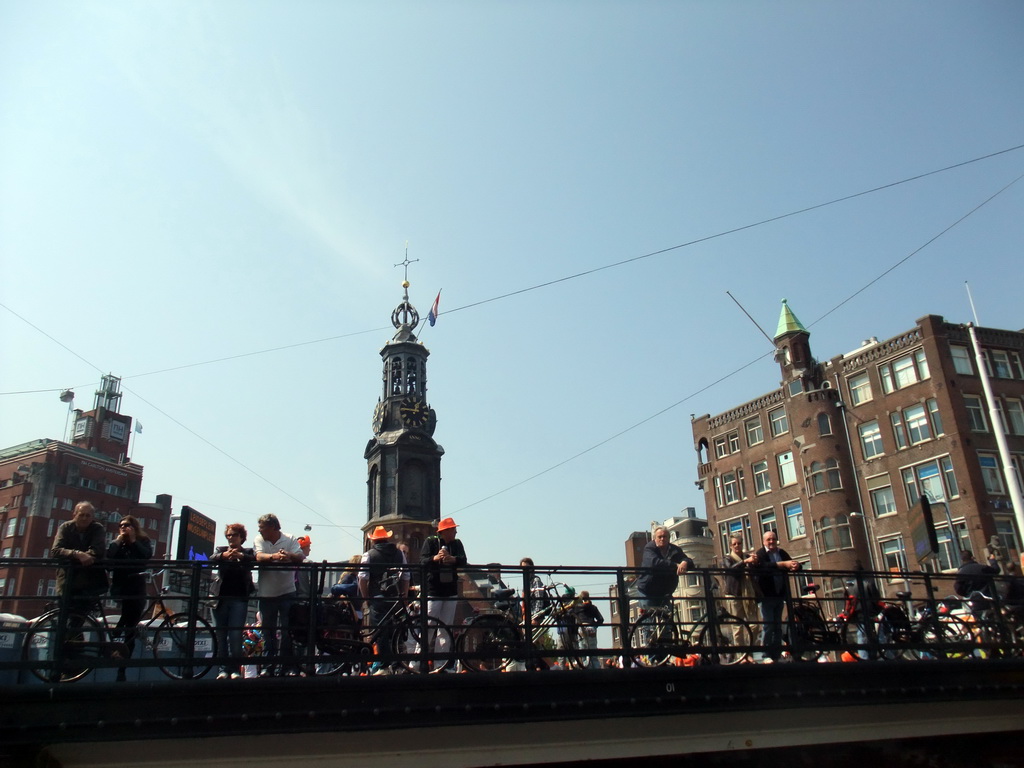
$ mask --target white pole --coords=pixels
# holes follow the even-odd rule
[[[983,387],[993,432],[996,439],[1004,476],[1013,509],[1019,538],[1024,536],[1024,505],[1019,484],[1013,466],[1002,422],[999,416],[980,345],[978,341],[974,323],[968,323],[967,327],[972,344],[979,376]]]

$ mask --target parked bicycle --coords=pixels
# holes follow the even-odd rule
[[[300,655],[306,657],[301,669],[308,674],[326,675],[335,674],[358,674],[369,671],[374,661],[384,665],[394,664],[404,671],[419,671],[425,655],[424,648],[432,648],[435,642],[452,648],[450,630],[432,617],[426,617],[425,625],[420,613],[419,601],[395,598],[377,626],[364,626],[361,614],[357,608],[354,591],[337,584],[331,591],[331,597],[315,600],[311,606],[307,603],[294,613],[291,631]],[[429,659],[429,672],[441,672],[451,664],[451,655]],[[424,625],[427,631],[426,643],[422,642]]]
[[[492,607],[471,617],[457,633],[456,654],[464,669],[476,672],[503,671],[518,661],[535,658],[544,647],[551,630],[557,636],[555,653],[568,668],[583,669],[590,666],[590,654],[585,627],[577,621],[574,611],[576,598],[574,589],[563,583],[551,581],[531,594],[531,615],[529,641],[520,620],[519,603],[514,590],[507,588],[494,591]]]
[[[701,616],[694,622],[679,622],[676,604],[641,608],[640,616],[629,632],[629,646],[632,650],[633,664],[643,667],[653,667],[665,665],[680,657],[696,654],[705,662],[732,665],[749,659],[755,633],[747,623],[727,612],[721,602],[712,598],[715,612],[713,622],[706,606]],[[717,583],[712,586],[712,593],[717,592]]]

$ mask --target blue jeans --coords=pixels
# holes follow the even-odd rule
[[[291,606],[295,601],[296,593],[292,592],[273,598],[261,598],[258,603],[261,616],[261,626],[264,638],[265,656],[270,657],[271,663],[278,660],[273,657],[293,655],[293,645],[289,630],[289,614]],[[281,633],[280,650],[277,635],[279,628]]]
[[[761,602],[762,628],[762,645],[764,649],[764,655],[777,662],[780,657],[782,644],[782,618],[785,601],[784,597],[764,597]]]
[[[225,663],[220,666],[220,672],[240,672],[241,668],[243,627],[247,613],[247,599],[241,598],[224,597],[219,600],[214,611],[214,615],[216,626],[216,637],[219,655],[231,659],[230,664]]]

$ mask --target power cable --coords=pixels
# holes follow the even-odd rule
[[[986,160],[1024,148],[1022,144],[961,162],[820,203],[675,245],[520,289],[447,310],[443,314],[450,314],[583,277],[603,271],[713,240],[871,194]],[[380,327],[243,353],[192,363],[180,365],[122,377],[122,381],[275,352],[388,330],[386,327]],[[80,359],[79,355],[1,302],[2,307]],[[51,391],[59,391],[67,387],[9,392],[0,392],[0,395],[33,394]]]
[[[774,351],[765,353],[652,415],[589,447],[584,450],[514,484],[460,508],[452,513],[457,514],[512,490],[561,467],[632,431],[642,425],[681,405],[699,394],[729,379],[773,353]],[[904,257],[889,267],[831,309],[809,324],[809,328],[824,319],[899,267],[960,224],[972,215],[1024,178],[1022,174],[996,192]]]

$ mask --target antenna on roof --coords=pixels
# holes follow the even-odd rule
[[[774,340],[770,337],[768,335],[740,303],[731,294],[727,289],[727,294],[762,334],[774,348],[775,344]]]

